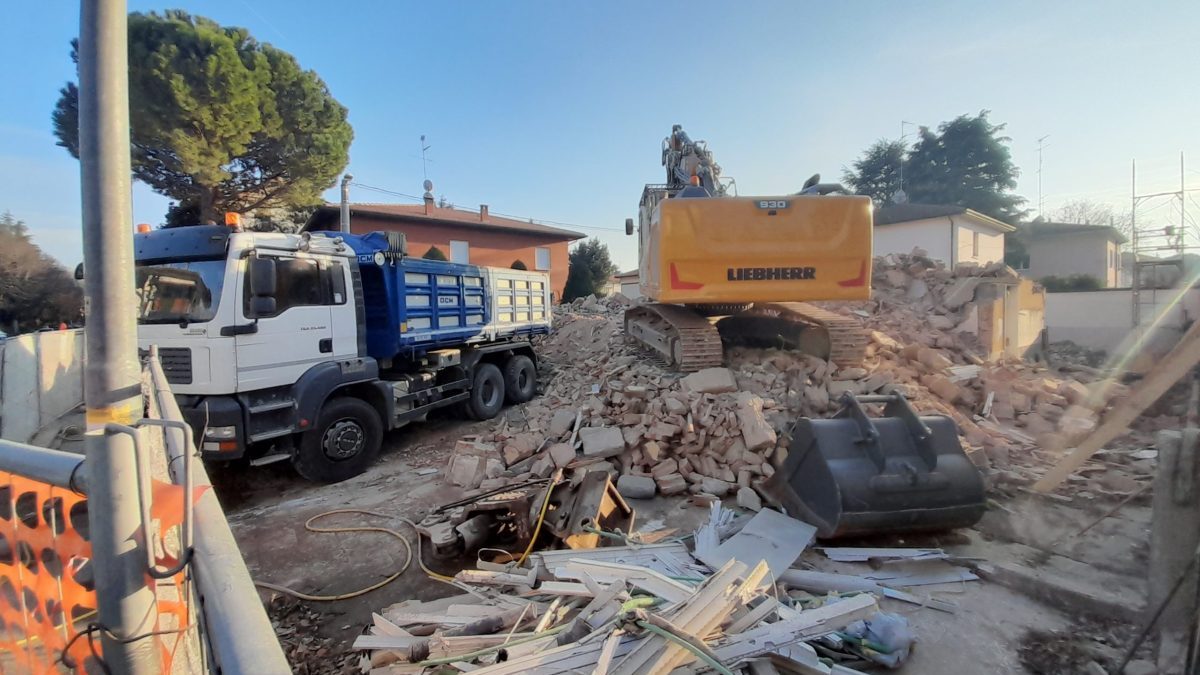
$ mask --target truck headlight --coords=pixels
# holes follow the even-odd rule
[[[205,439],[220,440],[231,440],[236,439],[236,426],[231,425],[229,426],[219,426],[206,428]]]

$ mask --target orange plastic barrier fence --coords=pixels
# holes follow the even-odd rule
[[[93,564],[88,524],[88,500],[77,493],[0,471],[0,673],[26,673],[99,672],[102,655],[100,631],[107,630],[98,623]],[[147,582],[158,598],[159,619],[155,634],[140,639],[157,640],[166,673],[174,655],[190,634],[186,569],[172,579],[155,580],[147,575]],[[167,532],[182,521],[182,487],[154,481],[152,517],[159,522],[158,532]],[[164,566],[174,561],[162,560]]]

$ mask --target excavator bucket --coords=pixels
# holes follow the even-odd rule
[[[974,525],[986,510],[983,477],[961,448],[955,423],[945,415],[918,417],[901,393],[857,397],[847,392],[840,400],[843,407],[833,419],[799,419],[793,427],[787,458],[764,486],[764,492],[788,513],[817,527],[819,538],[833,538],[884,533],[943,530]],[[881,417],[869,417],[862,404],[885,404]]]

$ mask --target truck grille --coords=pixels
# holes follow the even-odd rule
[[[192,365],[192,353],[190,348],[159,348],[159,357],[167,382],[171,384],[191,384],[193,380]]]

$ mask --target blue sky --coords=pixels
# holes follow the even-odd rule
[[[1047,212],[1070,199],[1084,198],[1128,206],[1130,159],[1138,158],[1141,190],[1177,189],[1179,151],[1189,156],[1188,184],[1200,188],[1200,2],[941,2],[901,3],[711,2],[313,3],[296,0],[213,0],[156,4],[132,0],[130,10],[184,9],[251,30],[256,37],[293,53],[304,67],[316,70],[349,111],[355,134],[349,170],[363,184],[419,195],[422,176],[418,136],[428,135],[435,192],[463,208],[488,203],[493,212],[571,223],[608,243],[620,268],[636,264],[636,244],[620,232],[625,217],[635,215],[642,184],[662,180],[658,145],[675,122],[709,143],[726,174],[735,178],[743,195],[792,193],[815,171],[834,179],[871,141],[900,134],[901,120],[932,126],[958,115],[989,108],[994,122],[1005,122],[1021,177],[1018,191],[1037,206],[1037,138],[1047,135],[1043,181]],[[0,207],[29,223],[38,244],[69,266],[80,260],[78,163],[54,143],[49,116],[63,82],[74,76],[67,43],[79,30],[75,2],[25,3],[0,26],[0,59],[5,102],[0,108]],[[168,202],[141,185],[133,194],[136,221],[159,223]],[[1145,217],[1178,219],[1176,207],[1164,204]],[[388,201],[388,196],[358,189],[356,201]],[[1200,223],[1200,200],[1188,203]]]

